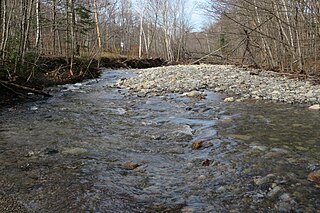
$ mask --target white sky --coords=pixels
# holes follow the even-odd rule
[[[188,4],[188,9],[190,12],[191,19],[190,23],[193,27],[195,31],[200,31],[202,26],[207,22],[208,17],[204,15],[204,11],[202,9],[203,5],[208,1],[206,0],[187,0]]]

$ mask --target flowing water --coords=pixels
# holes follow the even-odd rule
[[[129,96],[125,90],[111,87],[117,79],[134,76],[129,70],[105,71],[99,80],[91,80],[84,83],[53,88],[52,98],[1,109],[0,142],[0,211],[5,212],[281,212],[320,212],[320,189],[306,179],[310,172],[320,169],[320,112],[310,111],[302,106],[265,103],[224,103],[221,95],[206,91],[207,97],[201,100],[184,97],[178,94],[172,94],[162,97],[143,97]],[[192,143],[200,145],[192,148]]]

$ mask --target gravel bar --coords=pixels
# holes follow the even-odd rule
[[[171,92],[178,93],[183,93],[192,96],[198,94],[194,91],[212,90],[216,92],[223,92],[231,96],[224,101],[241,101],[251,99],[300,104],[320,104],[320,85],[314,85],[310,82],[297,79],[290,79],[278,73],[270,71],[249,69],[240,68],[232,65],[180,65],[174,66],[160,67],[140,70],[134,70],[138,75],[132,78],[118,80],[116,87],[127,88],[130,93],[142,96],[153,96],[164,95]]]

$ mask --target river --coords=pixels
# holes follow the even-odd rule
[[[130,77],[134,75],[130,70],[110,70],[104,72],[100,78],[73,85],[66,85],[52,88],[53,97],[2,108],[0,112],[0,211],[7,212],[180,212],[320,212],[320,189],[307,179],[309,173],[320,169],[320,112],[310,111],[305,106],[246,101],[242,103],[224,103],[224,95],[206,91],[206,99],[195,99],[172,93],[161,97],[144,97],[130,96],[125,90],[113,87],[117,79]]]

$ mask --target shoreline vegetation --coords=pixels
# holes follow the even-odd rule
[[[48,87],[63,84],[76,83],[88,79],[100,77],[99,76],[103,68],[119,69],[122,68],[129,69],[148,68],[165,65],[167,63],[164,59],[160,58],[141,59],[121,57],[103,57],[99,59],[73,58],[72,71],[70,68],[70,60],[64,57],[40,57],[37,61],[37,63],[26,63],[25,67],[21,68],[22,72],[15,73],[8,71],[12,69],[13,64],[3,61],[0,64],[0,94],[1,98],[0,105],[4,105],[18,100],[27,98],[30,93],[49,97],[51,95],[42,90]]]

